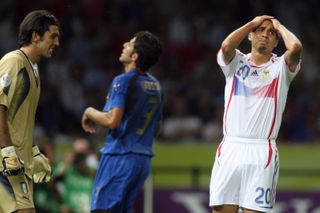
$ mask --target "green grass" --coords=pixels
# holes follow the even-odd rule
[[[179,171],[179,168],[184,168],[187,170],[193,167],[203,168],[199,180],[199,186],[206,189],[209,185],[211,170],[217,145],[204,143],[194,144],[179,144],[172,142],[168,142],[166,143],[157,143],[154,148],[155,154],[156,155],[153,159],[154,177],[154,183],[156,187],[188,187],[192,186],[193,180],[189,171]],[[278,189],[285,190],[319,190],[320,188],[320,145],[308,144],[278,144],[278,147],[280,155],[280,175],[278,183]],[[177,173],[169,173],[158,171],[157,168],[163,169],[165,167],[171,168]],[[313,172],[319,171],[319,175],[302,175],[304,170],[309,170]]]
[[[155,187],[190,187],[197,181],[200,188],[208,188],[210,179],[212,165],[214,160],[217,144],[200,142],[200,141],[196,143],[157,142],[154,147],[155,156],[153,160],[154,181]],[[308,191],[320,190],[320,144],[284,144],[278,143],[278,147],[280,156],[280,174],[278,184],[278,189],[283,190],[310,190]],[[58,144],[56,152],[56,159],[62,160],[65,153],[71,151],[71,146],[68,144]],[[199,180],[193,180],[190,170],[193,168],[199,168],[200,170]],[[301,175],[306,173],[302,170],[309,170],[312,172],[318,172],[318,174],[312,175]],[[163,168],[171,169],[170,173],[158,170]]]

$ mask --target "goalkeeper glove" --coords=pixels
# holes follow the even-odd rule
[[[33,171],[33,179],[34,183],[40,183],[49,182],[51,178],[51,167],[48,160],[40,151],[38,147],[39,146],[33,146],[33,150],[32,148],[33,154],[33,162],[34,166]]]
[[[1,149],[1,154],[3,158],[2,162],[3,166],[3,169],[2,173],[6,176],[15,176],[20,174],[24,172],[24,165],[22,160],[17,156],[14,146],[10,146],[2,148]]]

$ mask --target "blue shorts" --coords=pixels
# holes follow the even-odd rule
[[[138,195],[144,183],[150,172],[151,160],[150,156],[131,153],[130,154],[118,155],[114,155],[102,154],[101,157],[99,167],[96,175],[91,198],[91,211],[95,211],[99,210],[106,211],[111,211],[114,213],[127,213],[131,211]]]

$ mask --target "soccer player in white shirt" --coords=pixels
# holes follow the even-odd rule
[[[223,42],[217,56],[217,60],[226,78],[225,95],[225,108],[223,120],[223,127],[224,137],[217,150],[215,161],[212,171],[210,186],[210,205],[213,213],[235,213],[241,208],[244,213],[261,212],[273,212],[279,167],[279,158],[275,141],[279,130],[290,83],[299,71],[302,51],[302,45],[298,38],[277,20],[273,16],[263,15],[256,17],[251,21],[232,32]],[[236,49],[246,37],[251,41],[251,53],[245,55]],[[286,48],[285,53],[279,57],[272,52],[282,37]]]

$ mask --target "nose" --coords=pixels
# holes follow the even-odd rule
[[[262,36],[267,37],[268,35],[268,31],[264,30],[262,33]]]
[[[56,46],[60,46],[60,42],[59,38],[56,38],[54,42],[54,43]]]

